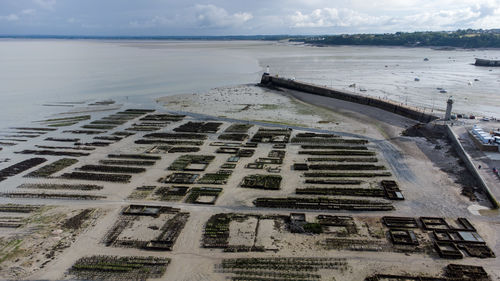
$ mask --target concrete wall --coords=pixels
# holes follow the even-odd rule
[[[387,111],[415,120],[426,123],[439,118],[438,117],[427,113],[421,112],[411,108],[391,102],[377,99],[371,97],[358,95],[350,92],[337,90],[315,85],[283,78],[276,77],[264,74],[260,82],[265,85],[269,85],[291,89],[309,93],[343,100],[375,107]]]
[[[494,209],[498,209],[500,206],[496,199],[492,193],[487,184],[483,178],[479,173],[476,167],[458,139],[457,135],[453,131],[449,125],[446,125],[446,131],[449,138],[452,143],[452,145],[455,149],[460,158],[463,160],[467,168],[476,179],[492,204]]]

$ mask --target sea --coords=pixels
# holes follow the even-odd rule
[[[322,47],[291,43],[284,41],[235,41],[111,40],[45,39],[0,39],[0,128],[29,125],[33,121],[59,116],[81,103],[109,100],[131,107],[150,107],[158,97],[179,94],[202,93],[214,88],[257,83],[268,65],[271,74],[377,97],[381,99],[387,99],[441,114],[449,98],[454,99],[454,112],[469,115],[500,118],[500,68],[473,66],[475,58],[500,59],[500,49],[446,49],[393,47],[343,46]]]

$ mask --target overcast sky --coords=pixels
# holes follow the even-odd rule
[[[185,0],[181,1],[165,0],[0,0],[0,34],[47,35],[136,35],[140,36],[157,35],[246,35],[269,34],[328,34],[351,33],[378,33],[402,31],[451,30],[467,28],[500,28],[500,0],[301,0],[210,0]]]

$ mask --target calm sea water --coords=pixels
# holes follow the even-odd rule
[[[266,65],[270,65],[272,73],[320,84],[354,90],[348,85],[356,83],[355,90],[366,89],[362,93],[423,107],[429,110],[443,108],[449,95],[454,96],[456,110],[460,112],[500,117],[500,68],[473,67],[474,58],[500,58],[500,50],[464,50],[440,51],[428,49],[365,47],[312,47],[273,42],[233,41],[124,41],[58,40],[0,40],[0,127],[27,124],[31,121],[45,118],[69,108],[42,106],[49,103],[113,99],[120,103],[135,103],[136,107],[143,105],[147,106],[157,97],[175,94],[207,91],[211,88],[258,82]],[[438,93],[437,87],[447,89],[447,94]]]

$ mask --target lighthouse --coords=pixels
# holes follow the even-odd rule
[[[270,67],[268,64],[266,67],[266,73],[265,71],[264,75],[269,75],[270,73]]]
[[[451,120],[451,116],[452,106],[454,102],[452,98],[452,96],[451,95],[447,101],[447,106],[445,116],[445,121],[447,121]]]

